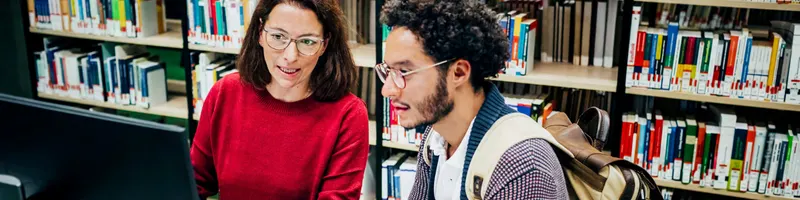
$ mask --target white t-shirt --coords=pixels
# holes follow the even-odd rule
[[[430,137],[432,137],[430,146],[433,152],[433,154],[439,156],[437,164],[436,175],[434,182],[434,197],[438,200],[445,200],[452,199],[456,200],[460,199],[461,180],[464,162],[470,134],[475,119],[473,119],[466,133],[455,152],[453,154],[449,159],[446,156],[446,142],[438,132],[432,130]]]

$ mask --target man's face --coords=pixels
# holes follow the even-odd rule
[[[405,83],[405,88],[399,88],[396,84],[393,76],[388,76],[381,90],[382,95],[392,100],[391,105],[397,114],[401,127],[412,128],[421,125],[430,125],[435,123],[451,112],[454,104],[447,86],[447,73],[441,75],[438,68],[445,68],[448,62],[440,66],[417,72],[404,77]],[[414,33],[404,27],[396,27],[391,31],[386,40],[385,62],[392,69],[397,69],[404,73],[435,64],[435,60],[425,53],[421,44]]]

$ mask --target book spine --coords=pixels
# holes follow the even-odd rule
[[[632,87],[634,84],[634,70],[637,46],[638,30],[641,14],[641,10],[642,10],[641,6],[635,5],[632,7],[630,34],[629,32],[630,37],[628,45],[627,65],[626,74],[626,87]]]

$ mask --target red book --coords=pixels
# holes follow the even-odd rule
[[[634,126],[634,122],[632,118],[631,118],[629,114],[625,114],[623,117],[623,122],[621,130],[622,130],[621,135],[619,157],[624,159],[627,160],[632,161],[630,149],[631,149],[631,139],[633,131]]]
[[[649,156],[649,160],[653,161],[654,164],[651,169],[652,174],[657,176],[657,175],[660,170],[662,163],[659,162],[661,156],[660,153],[661,140],[661,136],[663,129],[663,117],[660,112],[661,111],[656,111],[653,129],[654,128],[651,132],[651,137],[649,152],[650,152]]]
[[[639,68],[640,73],[643,65],[644,59],[644,53],[645,45],[646,33],[643,31],[639,31],[637,35],[636,52],[636,58],[634,62],[635,68]]]
[[[695,145],[696,152],[692,170],[692,182],[695,184],[699,184],[701,177],[702,172],[700,171],[702,163],[703,157],[705,140],[706,130],[706,124],[703,122],[699,122],[698,125],[697,141]]]
[[[731,35],[730,40],[730,45],[728,55],[727,65],[726,69],[724,73],[727,76],[733,76],[735,68],[738,45],[739,36],[737,36]]]
[[[218,35],[217,19],[216,14],[216,1],[218,0],[208,0],[209,4],[207,7],[209,10],[211,30],[211,35]]]
[[[684,59],[682,62],[682,64],[693,64],[692,60],[695,56],[694,57],[695,51],[695,42],[696,38],[694,37],[688,37],[687,42],[687,47],[685,53]],[[686,69],[682,69],[683,71],[688,70]],[[687,69],[689,70],[691,70],[691,69]]]
[[[753,154],[755,146],[755,141],[756,129],[754,125],[749,125],[747,134],[746,143],[744,162],[742,172],[749,172],[751,165],[750,165],[754,155]],[[747,182],[743,182],[740,184],[744,187],[741,187],[740,191],[746,192],[748,190],[743,186],[747,186],[749,183],[749,181],[758,181],[756,180],[748,180],[744,177],[748,177],[748,173],[741,173],[740,180],[747,180]]]

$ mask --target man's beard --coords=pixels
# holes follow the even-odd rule
[[[452,112],[454,105],[454,101],[448,98],[449,94],[446,87],[446,79],[441,77],[437,84],[435,92],[425,98],[424,102],[414,106],[420,109],[420,114],[422,115],[423,119],[416,123],[404,128],[415,128],[421,125],[425,125],[426,126],[431,125],[437,122]]]

